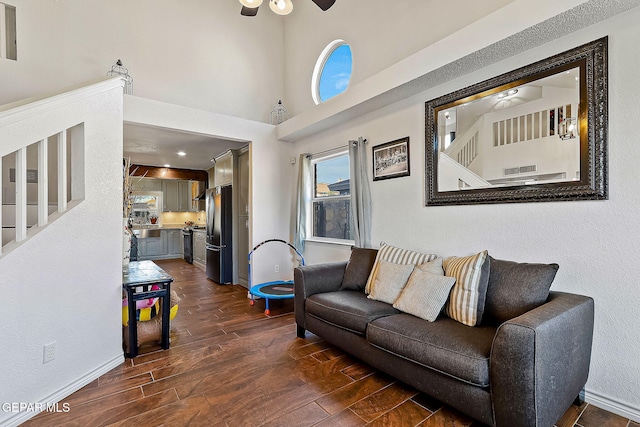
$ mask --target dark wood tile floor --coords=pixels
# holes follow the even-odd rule
[[[173,288],[183,297],[177,316],[172,323],[171,348],[164,352],[156,345],[143,346],[139,357],[131,359],[65,399],[71,411],[65,413],[43,413],[22,425],[27,426],[206,426],[210,427],[241,426],[374,426],[481,427],[478,423],[382,373],[378,372],[311,334],[305,339],[296,338],[291,300],[273,302],[271,317],[263,315],[264,304],[261,300],[253,307],[249,306],[246,289],[239,286],[221,286],[207,280],[203,271],[180,260],[168,260],[157,263],[175,278]],[[584,403],[581,407],[572,406],[558,423],[556,427],[640,427],[640,425]]]

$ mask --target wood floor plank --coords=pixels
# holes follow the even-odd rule
[[[170,390],[143,399],[131,401],[116,407],[108,407],[96,408],[90,411],[88,409],[86,415],[75,419],[71,422],[65,424],[65,427],[84,427],[88,426],[97,427],[101,427],[116,423],[148,412],[176,402],[179,400],[175,390]]]
[[[618,415],[603,410],[592,405],[587,405],[577,422],[584,427],[627,427],[629,420]]]
[[[82,404],[69,404],[69,412],[44,412],[26,423],[31,427],[50,427],[54,425],[61,425],[65,423],[71,422],[87,414],[105,409],[108,410],[130,402],[138,401],[144,398],[141,388],[136,388],[127,390]],[[63,403],[68,403],[66,398]],[[58,405],[62,408],[62,404]]]
[[[473,420],[446,407],[440,409],[432,414],[432,415],[423,422],[418,425],[421,427],[470,427],[474,424]]]
[[[136,416],[107,425],[111,427],[148,426],[179,426],[202,427],[221,427],[226,425],[217,418],[215,413],[211,413],[208,403],[203,396],[197,396],[187,399],[178,401],[174,403],[142,413]]]
[[[355,359],[343,354],[342,356],[334,358],[322,363],[312,356],[310,356],[297,360],[297,364],[299,367],[299,374],[302,379],[308,382],[330,375],[337,372],[343,372],[355,363]]]
[[[370,422],[414,396],[418,393],[409,387],[396,382],[372,394],[350,406],[351,410],[366,421]]]
[[[432,412],[410,400],[407,400],[402,404],[383,414],[368,424],[368,427],[408,426],[409,427],[417,426],[433,414]]]
[[[148,373],[147,373],[130,378],[123,379],[122,381],[116,382],[100,387],[86,389],[82,389],[68,397],[65,401],[66,402],[73,406],[99,399],[112,395],[120,393],[129,389],[136,388],[152,382],[152,376]]]
[[[349,409],[346,409],[338,413],[327,418],[319,423],[314,426],[316,427],[361,427],[366,425],[368,423],[361,418]]]
[[[568,409],[558,422],[555,423],[555,427],[573,427],[576,421],[580,416],[584,410],[588,405],[587,403],[583,403],[583,404],[579,406],[573,405]]]
[[[315,403],[311,403],[292,411],[272,421],[262,425],[262,427],[279,427],[286,426],[309,427],[314,425],[328,417],[328,415],[320,406]]]
[[[343,373],[348,376],[355,380],[357,380],[372,374],[376,371],[368,365],[361,362],[357,363],[343,370]]]
[[[349,384],[317,400],[317,403],[326,411],[332,415],[337,413],[364,399],[390,385],[393,381],[389,376],[377,373],[371,375]]]

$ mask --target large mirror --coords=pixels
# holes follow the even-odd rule
[[[426,205],[432,205],[607,199],[607,37],[469,87],[426,102]]]

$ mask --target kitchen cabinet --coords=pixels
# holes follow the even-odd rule
[[[194,230],[193,235],[193,255],[194,261],[202,265],[206,265],[206,235],[205,230]]]
[[[138,260],[150,260],[180,258],[183,256],[182,251],[181,229],[142,229],[140,230],[134,230],[138,240]]]
[[[233,150],[230,150],[222,155],[216,158],[214,174],[214,181],[216,187],[228,185],[232,185],[233,181],[234,158],[237,156]]]
[[[133,177],[133,189],[139,191],[162,191],[162,180],[153,178],[143,178]]]
[[[143,260],[150,259],[156,259],[165,255],[166,255],[165,242],[164,237],[161,232],[158,236],[152,236],[148,237],[138,238],[138,251],[139,259]]]
[[[174,257],[178,258],[182,256],[181,234],[181,230],[177,229],[172,229],[170,230],[163,230],[163,233],[166,234],[167,250],[167,256]]]
[[[197,202],[194,208],[194,203],[193,199],[199,194],[193,195],[194,191],[199,191],[199,181],[175,180],[170,180],[162,180],[163,202],[163,211],[168,212],[176,212],[199,211]]]
[[[179,199],[178,190],[179,192],[178,180],[162,180],[163,204],[163,212],[172,211],[179,211]]]

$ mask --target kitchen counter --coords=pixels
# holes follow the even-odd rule
[[[131,228],[134,230],[151,229],[163,229],[167,230],[172,229],[182,229],[186,226],[183,224],[168,224],[164,225],[152,224],[147,224],[143,225],[135,225]],[[192,225],[192,229],[204,229],[205,225],[198,224],[193,226]]]

